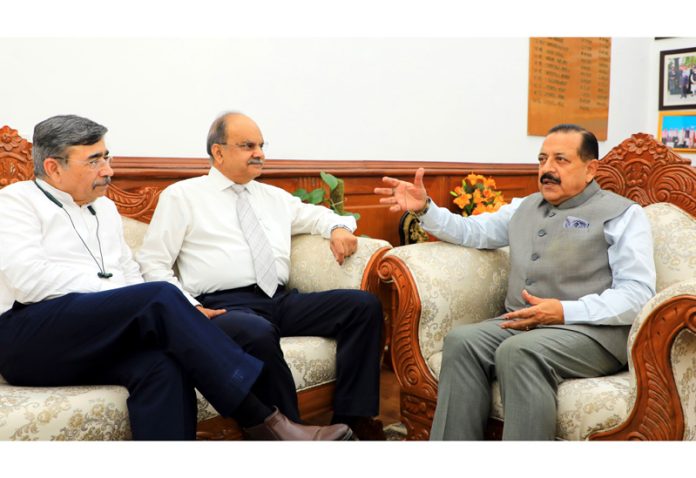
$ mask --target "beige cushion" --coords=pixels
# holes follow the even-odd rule
[[[430,365],[430,357],[442,351],[444,338],[455,325],[478,322],[495,316],[503,312],[509,266],[508,253],[504,250],[477,250],[440,242],[414,244],[390,250],[386,255],[393,255],[403,260],[407,264],[415,280],[422,307],[418,334],[421,353]]]
[[[124,387],[114,386],[24,387],[9,386],[4,380],[0,387],[0,440],[123,440],[131,438],[126,402],[129,394]],[[336,345],[335,340],[316,337],[294,337],[281,339],[281,345],[299,392],[335,380],[335,359]],[[197,392],[198,402],[198,421],[204,420],[219,415],[210,403]]]
[[[623,422],[627,417],[633,401],[630,397],[631,393],[630,372],[622,372],[613,376],[583,379],[569,379],[560,384],[557,394],[557,421],[557,438],[563,440],[585,440],[591,434],[597,431],[609,429]],[[504,413],[499,384],[496,380],[492,386],[491,409],[490,417],[504,419]],[[442,352],[432,356],[428,365],[437,372],[435,376],[439,378],[442,356]]]
[[[668,203],[658,203],[647,206],[644,210],[651,224],[654,244],[654,255],[657,277],[656,285],[658,292],[675,283],[696,277],[696,219],[678,207]]]

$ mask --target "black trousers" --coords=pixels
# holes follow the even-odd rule
[[[0,316],[0,372],[9,383],[20,386],[54,386],[92,384],[116,384],[126,386],[130,395],[127,402],[133,439],[195,439],[197,406],[194,387],[198,388],[222,416],[231,416],[261,373],[262,362],[248,354],[190,304],[176,287],[164,282],[151,282],[95,293],[76,293],[30,305],[15,304],[13,308]]]
[[[264,362],[264,370],[251,390],[265,403],[276,406],[292,420],[299,420],[299,416],[295,384],[280,347],[280,338],[292,336],[319,336],[337,339],[336,391],[334,405],[334,414],[358,416],[374,416],[379,414],[379,362],[383,317],[380,303],[374,295],[360,290],[335,290],[303,294],[280,287],[271,299],[255,285],[203,295],[196,298],[206,307],[213,309],[227,309],[226,313],[211,320],[246,351]]]

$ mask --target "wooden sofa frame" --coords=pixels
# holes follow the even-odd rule
[[[681,440],[684,433],[684,418],[670,362],[670,353],[674,340],[681,331],[687,329],[696,334],[696,296],[681,296],[671,300],[655,310],[640,331],[632,348],[638,390],[635,404],[629,418],[616,429],[591,435],[590,440]],[[407,429],[407,440],[428,440],[437,398],[437,385],[422,355],[418,341],[419,320],[421,315],[421,304],[415,282],[408,269],[398,257],[386,256],[379,265],[380,278],[392,286],[391,313],[392,320],[391,355],[393,367],[401,388],[401,418]],[[660,202],[670,202],[696,217],[696,171],[688,160],[682,158],[647,134],[637,133],[614,148],[602,159],[596,179],[601,186],[631,199],[643,206]],[[500,438],[502,422],[489,420],[488,438]]]

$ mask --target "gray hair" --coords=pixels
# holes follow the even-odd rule
[[[227,120],[229,116],[242,115],[242,112],[232,111],[227,111],[216,118],[211,125],[208,133],[206,146],[206,150],[212,163],[213,158],[212,151],[212,146],[215,144],[225,144],[227,140],[226,127],[227,129]]]
[[[91,145],[100,141],[109,129],[89,119],[73,115],[62,115],[49,118],[37,124],[34,129],[32,153],[34,165],[34,176],[41,178],[45,176],[44,162],[47,157],[64,157],[66,151],[69,147],[79,145]]]

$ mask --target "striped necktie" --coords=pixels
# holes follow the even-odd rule
[[[243,233],[251,252],[255,271],[257,285],[270,297],[272,298],[278,286],[278,277],[273,253],[267,237],[251,206],[249,199],[249,191],[244,185],[233,185],[232,187],[237,194],[237,213],[241,229]]]

